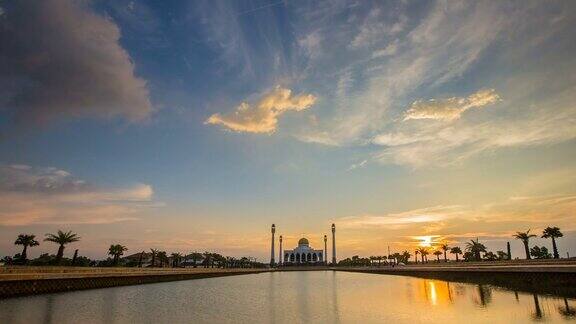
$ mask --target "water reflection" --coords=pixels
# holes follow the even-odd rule
[[[284,272],[165,283],[74,292],[4,300],[0,300],[0,323],[130,323],[134,322],[199,323],[235,323],[239,322],[260,323],[355,323],[359,322],[370,323],[388,322],[401,323],[525,323],[531,321],[560,322],[576,319],[576,300],[508,291],[485,285],[476,285],[416,278],[336,272]]]
[[[567,318],[569,318],[576,317],[576,308],[571,307],[569,306],[567,298],[563,298],[564,305],[558,307],[558,310],[561,315]]]

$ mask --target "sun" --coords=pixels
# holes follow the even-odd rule
[[[433,246],[436,242],[436,238],[440,237],[437,235],[431,235],[429,236],[413,236],[412,238],[418,241],[418,246],[423,247],[429,247]]]

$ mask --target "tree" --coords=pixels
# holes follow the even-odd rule
[[[168,263],[168,257],[166,252],[164,251],[158,251],[157,253],[157,257],[160,262],[160,266],[163,267],[164,267],[164,265]]]
[[[480,253],[482,252],[486,252],[486,248],[483,244],[479,243],[478,237],[476,241],[472,240],[471,241],[466,243],[466,251],[471,252],[473,255],[475,260],[477,261],[481,261],[481,257]]]
[[[559,255],[555,239],[558,238],[563,237],[563,234],[558,227],[548,227],[544,229],[543,233],[542,238],[551,238],[552,240],[553,254],[554,259],[558,259]]]
[[[494,261],[498,259],[498,256],[492,252],[491,251],[484,253],[484,259],[488,261]]]
[[[508,254],[505,252],[500,250],[499,249],[496,253],[498,260],[508,260],[509,258]]]
[[[24,264],[27,259],[27,248],[30,247],[38,246],[39,242],[35,239],[35,235],[29,234],[19,234],[17,238],[14,243],[16,245],[21,245],[23,246],[23,250],[21,254],[20,255],[20,261]]]
[[[444,262],[447,262],[448,261],[447,256],[447,251],[449,250],[449,246],[447,244],[443,244],[439,247],[443,250],[444,258]]]
[[[181,260],[182,256],[180,253],[173,253],[171,254],[172,262],[172,266],[173,268],[178,267],[180,263],[180,258]]]
[[[118,244],[114,244],[110,246],[108,252],[109,255],[113,256],[113,265],[117,267],[121,254],[122,256],[124,252],[128,250],[125,246]]]
[[[415,262],[417,265],[418,261],[418,258],[419,250],[417,250],[419,249],[415,250]]]
[[[530,253],[534,258],[539,259],[548,259],[552,257],[549,252],[547,248],[545,247],[544,247],[535,246],[530,249]]]
[[[75,249],[75,250],[71,263],[72,266],[76,265],[77,260],[78,256],[78,249]]]
[[[457,263],[459,260],[459,259],[458,255],[463,253],[462,252],[462,251],[460,247],[456,246],[457,247],[453,247],[450,249],[450,253],[455,255]]]
[[[524,232],[517,232],[513,237],[517,239],[521,240],[524,246],[526,257],[527,260],[531,259],[530,254],[529,246],[529,242],[530,238],[535,237],[537,236],[533,234],[530,234],[530,228],[528,231]]]
[[[71,231],[65,232],[58,230],[57,234],[49,234],[51,233],[46,234],[46,238],[43,240],[46,241],[51,242],[59,244],[59,248],[56,257],[56,263],[59,264],[62,259],[64,250],[66,245],[80,240],[79,236]]]
[[[192,267],[196,268],[197,266],[197,262],[202,260],[203,258],[202,254],[198,252],[192,252],[188,257],[194,262],[194,266]]]
[[[409,258],[410,260],[411,254],[407,251],[403,251],[403,253],[401,255],[401,262],[405,264],[408,264]]]
[[[440,255],[444,254],[443,253],[442,251],[438,250],[434,251],[433,254],[437,257],[437,261],[439,264],[440,260]]]
[[[427,256],[429,253],[428,249],[425,247],[420,247],[418,250],[421,256],[422,263],[424,263],[426,259],[426,263],[427,261]]]
[[[152,256],[151,263],[151,267],[155,267],[156,263],[156,256],[159,251],[156,249],[151,249]]]

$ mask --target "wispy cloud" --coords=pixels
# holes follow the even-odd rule
[[[454,120],[460,118],[464,112],[472,108],[478,108],[495,103],[501,99],[494,89],[488,89],[486,90],[481,90],[465,98],[457,97],[453,97],[445,99],[431,99],[426,101],[422,100],[415,101],[407,111],[403,120],[416,119]]]
[[[210,124],[221,125],[228,129],[239,132],[260,133],[268,133],[276,131],[279,116],[288,111],[301,111],[310,107],[316,102],[317,98],[311,94],[292,95],[292,91],[281,87],[276,88],[265,94],[253,105],[243,101],[234,112],[223,114],[218,113],[211,116],[206,120],[205,124]]]
[[[146,184],[138,184],[121,188],[108,188],[95,185],[78,178],[64,170],[50,167],[42,168],[23,165],[0,165],[0,225],[11,226],[34,224],[96,224],[109,223],[139,219],[139,214],[149,208],[162,205],[152,199],[154,194],[152,187]]]
[[[479,2],[474,3],[437,1],[421,12],[422,18],[413,19],[414,13],[401,5],[390,8],[363,6],[352,7],[335,5],[315,10],[323,13],[328,12],[330,19],[344,19],[343,28],[323,29],[315,22],[307,21],[309,27],[323,39],[323,60],[310,62],[308,69],[324,76],[322,80],[306,79],[306,86],[331,91],[319,85],[332,84],[332,95],[323,94],[324,101],[317,108],[317,123],[304,128],[294,135],[302,141],[341,146],[364,146],[368,143],[376,144],[368,157],[382,162],[419,167],[460,163],[480,154],[509,147],[522,147],[556,143],[574,138],[576,131],[570,125],[576,116],[572,103],[575,83],[574,78],[560,71],[576,67],[576,61],[570,57],[569,22],[575,20],[573,4],[555,3],[556,10],[541,10],[541,4],[537,3],[515,9],[501,3]],[[458,95],[443,99],[423,100],[446,92]],[[350,23],[359,24],[358,33],[351,33]],[[562,69],[552,52],[562,56]],[[394,33],[385,32],[394,24],[399,24]],[[384,12],[394,12],[395,17],[388,17]],[[478,109],[494,105],[493,109]],[[317,17],[311,8],[310,16]],[[474,77],[481,71],[482,78]],[[406,103],[412,103],[406,110]]]

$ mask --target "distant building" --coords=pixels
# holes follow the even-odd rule
[[[284,250],[284,257],[283,264],[294,264],[317,263],[324,263],[324,250],[315,250],[309,246],[309,241],[305,238],[301,238],[298,242],[298,247],[292,250]]]

